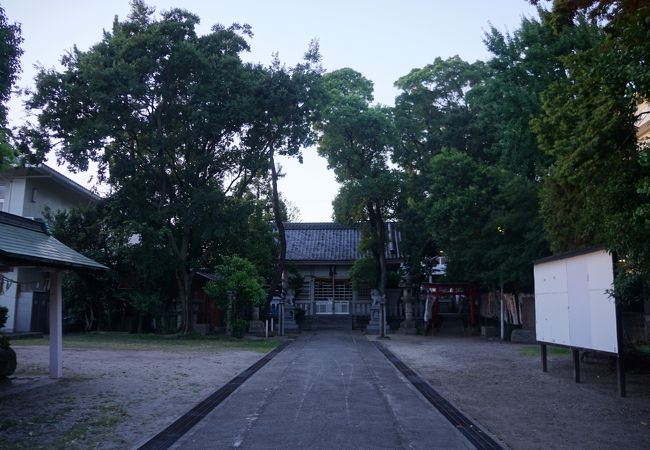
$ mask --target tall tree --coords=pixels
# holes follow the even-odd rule
[[[646,113],[638,110],[638,104],[650,98],[650,63],[647,56],[650,49],[647,37],[650,8],[645,2],[620,1],[611,2],[591,1],[554,4],[557,33],[576,28],[585,14],[594,20],[600,34],[600,40],[593,48],[567,55],[565,59],[567,77],[551,85],[544,96],[543,113],[535,123],[540,145],[548,153],[554,156],[556,161],[544,185],[542,200],[544,217],[551,241],[557,251],[595,243],[600,243],[624,256],[628,263],[628,272],[637,271],[650,278],[650,253],[647,248],[647,241],[650,237],[649,192],[650,168],[647,162],[647,146],[637,141],[636,124]]]
[[[270,181],[270,193],[273,217],[279,243],[279,252],[277,261],[269,287],[267,302],[271,301],[281,280],[285,268],[286,252],[286,240],[284,226],[284,210],[278,187],[278,181],[281,175],[280,168],[275,161],[278,155],[298,158],[302,163],[302,148],[313,145],[315,137],[311,127],[319,100],[318,81],[321,75],[320,57],[317,41],[312,41],[302,63],[290,68],[282,65],[277,56],[269,67],[253,66],[255,84],[254,91],[256,113],[243,141],[244,145],[250,152],[259,156],[260,165],[247,173],[248,180],[261,176]]]
[[[317,127],[321,134],[318,147],[319,154],[327,159],[329,168],[333,168],[337,181],[343,185],[333,203],[335,219],[343,223],[365,223],[363,230],[365,249],[370,251],[378,266],[378,289],[384,294],[387,283],[387,269],[385,256],[387,241],[386,220],[393,216],[399,191],[398,173],[388,167],[388,161],[396,140],[391,109],[377,105],[371,105],[373,88],[371,81],[351,69],[340,69],[323,76],[323,88],[326,96]]]
[[[485,71],[483,62],[469,63],[456,56],[444,60],[437,57],[433,63],[421,68],[414,69],[394,83],[401,92],[395,100],[395,120],[400,139],[400,145],[396,147],[393,158],[408,174],[420,171],[422,166],[433,156],[441,152],[443,148],[453,148],[468,152],[481,152],[485,146],[480,143],[485,140],[486,129],[478,130],[474,128],[473,121],[475,117],[471,110],[466,94],[472,87],[485,80]],[[485,156],[477,153],[478,158]]]
[[[11,95],[11,91],[20,71],[20,58],[23,52],[20,46],[23,40],[21,34],[21,29],[19,24],[9,22],[4,10],[0,5],[0,170],[4,169],[14,161],[15,153],[8,140],[10,133],[7,127],[7,103]]]
[[[545,255],[548,251],[539,211],[538,193],[553,158],[539,149],[529,121],[541,112],[540,94],[554,81],[565,76],[565,66],[560,57],[577,50],[592,47],[598,33],[586,25],[557,34],[550,23],[548,14],[540,10],[540,20],[523,19],[521,27],[508,35],[493,28],[486,34],[485,43],[493,56],[487,61],[470,64],[456,58],[436,61],[424,69],[414,70],[395,84],[403,90],[396,100],[396,116],[401,139],[396,161],[407,171],[406,202],[399,211],[407,229],[416,230],[420,240],[411,239],[407,244],[415,258],[424,251],[436,254],[442,249],[448,258],[449,276],[493,285],[503,280],[516,290],[532,288],[532,260]]]
[[[422,258],[438,255],[440,250],[444,250],[443,243],[437,241],[430,223],[426,203],[428,198],[440,195],[429,186],[428,168],[432,159],[447,149],[453,148],[470,153],[481,160],[487,156],[484,151],[486,147],[482,142],[490,135],[491,127],[478,129],[474,126],[476,119],[468,101],[467,95],[471,88],[485,80],[484,64],[480,62],[470,64],[457,56],[446,59],[436,58],[433,63],[422,68],[414,69],[394,83],[402,91],[396,98],[394,111],[396,128],[399,139],[393,154],[393,161],[401,167],[404,179],[402,188],[403,200],[398,211],[404,238],[403,247],[412,259],[411,270],[418,272]]]
[[[110,185],[133,221],[161,231],[172,254],[182,318],[180,329],[183,333],[191,332],[190,288],[193,268],[205,266],[205,242],[218,237],[221,213],[229,200],[225,180],[242,174],[241,165],[258,164],[240,146],[243,126],[250,120],[251,94],[249,72],[238,55],[249,48],[243,36],[250,33],[248,27],[235,24],[227,28],[216,24],[208,35],[198,36],[195,29],[199,22],[198,17],[184,10],[174,9],[161,13],[159,19],[142,0],[134,0],[128,20],[115,20],[111,31],[105,32],[102,40],[85,52],[76,49],[62,58],[63,71],[49,70],[41,71],[36,78],[36,90],[28,104],[39,112],[40,131],[57,151],[58,158],[65,160],[75,169],[86,169],[90,160],[99,163],[100,179]]]

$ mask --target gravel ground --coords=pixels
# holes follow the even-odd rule
[[[572,364],[570,355],[550,355],[548,373],[542,373],[539,357],[533,354],[536,347],[489,341],[476,337],[439,336],[431,337],[393,335],[391,339],[382,342],[431,383],[434,388],[465,414],[513,449],[650,449],[650,373],[628,373],[628,398],[619,398],[616,387],[616,372],[606,363],[583,363],[581,384],[573,383]],[[241,350],[213,351],[106,350],[65,348],[64,353],[64,380],[54,381],[47,379],[48,349],[43,346],[15,346],[18,355],[19,369],[11,381],[0,383],[0,449],[77,448],[129,448],[145,441],[261,357],[262,353]]]
[[[627,398],[619,398],[616,382],[616,372],[606,360],[581,363],[581,383],[577,384],[573,381],[573,366],[570,354],[549,356],[547,373],[542,372],[540,357],[533,352],[539,347],[491,341],[476,337],[435,336],[431,337],[394,335],[382,343],[422,376],[442,395],[465,414],[512,449],[650,449],[650,374],[646,372],[627,372]]]
[[[64,379],[56,381],[47,378],[48,348],[44,346],[14,346],[20,366],[9,381],[0,382],[0,449],[52,449],[61,448],[100,449],[129,448],[145,441],[263,356],[260,352],[233,350],[220,352],[200,351],[118,350],[64,349]]]

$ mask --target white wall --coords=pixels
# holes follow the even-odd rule
[[[5,200],[2,206],[3,212],[34,218],[43,218],[43,211],[47,205],[54,212],[82,206],[90,203],[87,197],[73,190],[63,186],[51,178],[45,177],[38,177],[34,178],[23,178],[3,179],[2,181],[5,186]],[[31,296],[18,299],[16,286],[14,283],[9,290],[0,296],[0,305],[8,307],[8,319],[4,331],[8,332],[17,331],[23,331],[28,321],[31,321]],[[21,290],[25,291],[37,289],[41,290],[46,284],[48,276],[45,272],[27,269],[19,269],[4,275],[8,278],[22,282],[29,282],[38,281],[40,285],[27,285]],[[17,304],[20,300],[21,311],[17,311]],[[18,312],[21,317],[17,317]],[[29,312],[29,317],[25,316]]]
[[[534,266],[535,290],[536,332],[538,341],[555,344],[614,353],[618,353],[618,346],[615,303],[607,291],[613,287],[613,264],[611,254],[603,250],[598,250],[590,253],[539,263]]]
[[[23,208],[25,197],[25,191],[26,181],[23,177],[22,179],[13,179],[15,180],[5,182],[6,187],[4,207],[4,212],[6,212],[17,215],[23,215]]]
[[[87,198],[70,189],[65,188],[48,178],[28,178],[25,188],[24,203],[22,213],[23,217],[43,218],[43,211],[45,207],[49,207],[53,213],[70,209],[74,207],[78,207],[90,203]]]

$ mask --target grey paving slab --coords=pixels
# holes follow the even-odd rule
[[[172,448],[182,449],[231,448],[256,449],[426,449],[467,449],[475,447],[421,396],[417,391],[363,335],[341,331],[323,331],[303,335],[262,368],[177,442]]]

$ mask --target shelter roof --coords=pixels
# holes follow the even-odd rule
[[[0,264],[13,267],[28,266],[43,266],[67,269],[107,269],[107,267],[84,256],[62,243],[52,236],[47,226],[44,222],[25,218],[8,213],[0,212]]]

